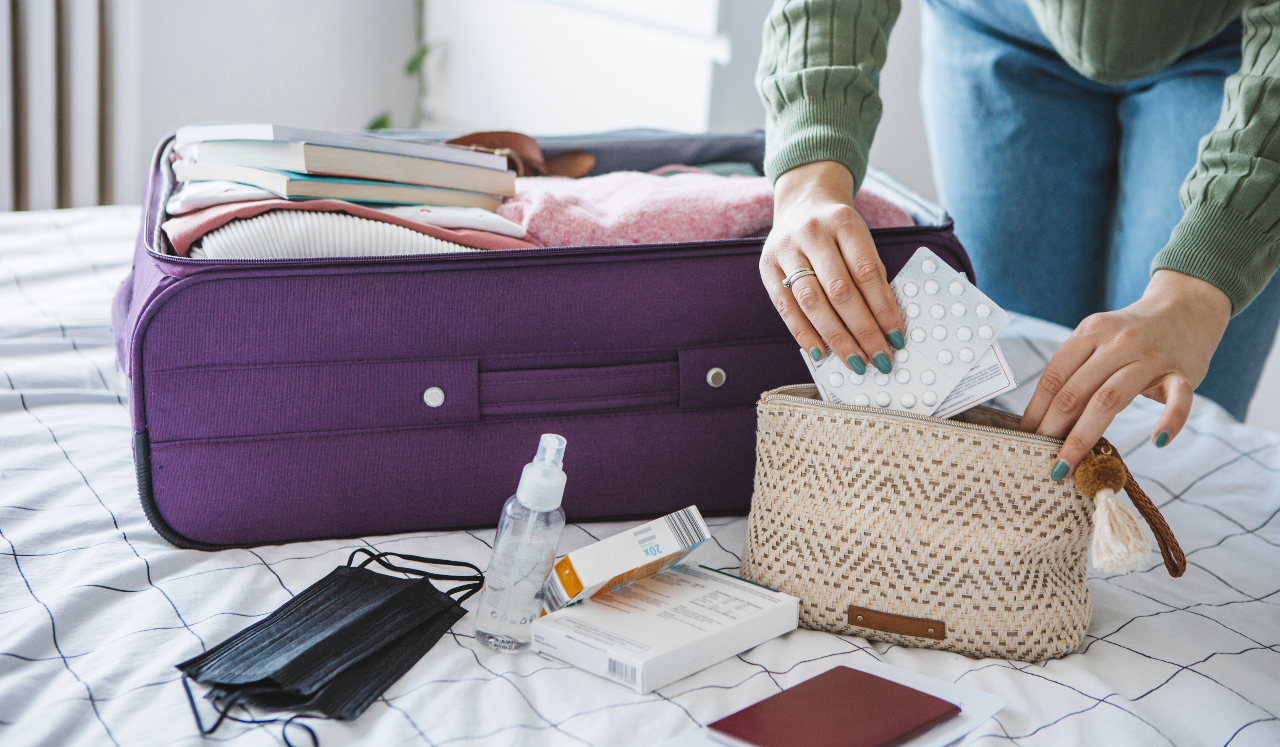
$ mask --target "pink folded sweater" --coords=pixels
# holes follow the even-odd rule
[[[498,208],[499,215],[525,226],[527,240],[545,247],[684,242],[745,237],[763,233],[773,221],[773,188],[767,177],[721,176],[697,170],[666,176],[637,172],[616,172],[588,178],[536,177],[517,179],[516,194]],[[867,192],[857,193],[854,206],[871,228],[914,225],[909,215],[888,201]]]

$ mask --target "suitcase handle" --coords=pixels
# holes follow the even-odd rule
[[[679,365],[677,361],[585,368],[568,368],[479,372],[480,417],[582,412],[620,409],[673,408],[679,405]]]

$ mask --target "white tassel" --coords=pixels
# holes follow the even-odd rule
[[[1103,488],[1098,490],[1095,499],[1094,527],[1090,553],[1093,567],[1100,572],[1111,574],[1123,574],[1138,569],[1148,557],[1151,551],[1150,540],[1133,511],[1117,499],[1113,490]]]

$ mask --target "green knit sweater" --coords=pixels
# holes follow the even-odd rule
[[[1152,271],[1167,268],[1203,279],[1222,289],[1230,298],[1236,315],[1262,290],[1280,264],[1280,0],[1026,0],[1039,27],[1068,64],[1088,78],[1109,83],[1132,81],[1159,71],[1186,52],[1208,41],[1237,16],[1243,19],[1243,59],[1240,71],[1226,79],[1223,111],[1215,128],[1202,140],[1196,164],[1182,186],[1180,196],[1185,213],[1165,248],[1153,260]],[[820,160],[836,160],[849,168],[859,185],[866,173],[868,152],[883,109],[877,88],[887,49],[888,36],[900,10],[900,0],[777,0],[766,25],[757,83],[768,114],[766,172],[773,179],[795,167]]]

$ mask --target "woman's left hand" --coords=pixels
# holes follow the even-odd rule
[[[1123,309],[1093,315],[1085,319],[1059,349],[1042,374],[1022,420],[1022,430],[1065,440],[1050,476],[1057,482],[1069,475],[1099,440],[1116,415],[1140,394],[1166,405],[1151,436],[1157,447],[1176,437],[1188,418],[1194,390],[1203,379],[1231,315],[1232,303],[1224,292],[1206,281],[1167,269],[1155,272],[1141,300]]]

